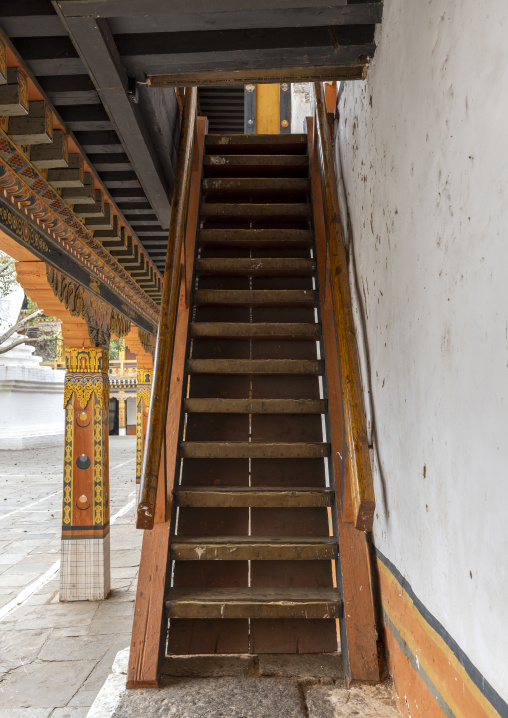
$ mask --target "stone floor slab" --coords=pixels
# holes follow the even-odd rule
[[[344,676],[342,656],[339,652],[331,654],[269,654],[259,655],[259,674],[263,676],[276,676],[293,677],[305,680],[320,680],[327,679],[337,681],[344,681]]]
[[[39,659],[46,661],[61,661],[63,658],[71,660],[101,660],[112,646],[114,642],[115,637],[103,637],[99,640],[94,636],[85,636],[52,636],[46,643],[39,654]]]
[[[354,687],[348,690],[342,687],[318,686],[309,687],[305,692],[305,699],[309,718],[401,718],[401,714],[398,709],[392,696],[391,683],[385,683],[378,685],[365,685]]]
[[[52,709],[32,708],[23,708],[21,709],[0,709],[0,718],[48,718],[52,713]]]
[[[306,718],[297,682],[292,680],[271,678],[246,678],[166,678],[160,689],[147,689],[125,692],[111,718],[162,718],[260,718]]]
[[[4,709],[29,707],[48,708],[63,707],[72,699],[95,666],[95,661],[68,661],[48,662],[37,660],[29,664],[21,666],[9,672],[2,680],[0,694],[0,707]]]

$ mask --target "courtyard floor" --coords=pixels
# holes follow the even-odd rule
[[[135,437],[110,437],[111,552],[112,592],[105,602],[58,603],[63,447],[25,451],[0,451],[0,718],[84,718],[111,670],[117,652],[129,646],[142,535],[134,526],[135,498]]]
[[[220,662],[215,661],[206,679],[199,659],[174,660],[173,675],[164,677],[160,689],[121,692],[125,683],[125,669],[117,670],[127,660],[125,655],[112,666],[118,653],[129,647],[142,533],[135,529],[135,437],[110,437],[111,554],[112,592],[106,601],[61,603],[58,599],[63,449],[59,447],[32,451],[0,451],[0,718],[85,718],[90,712],[90,718],[236,718],[401,718],[392,698],[390,682],[375,686],[357,686],[348,691],[334,669],[328,676],[320,656],[261,657],[256,677],[241,668],[247,657],[238,657],[240,663],[221,674]]]

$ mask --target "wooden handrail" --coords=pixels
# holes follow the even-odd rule
[[[192,169],[197,117],[197,88],[193,87],[186,90],[179,150],[171,214],[160,315],[157,338],[152,387],[143,466],[137,512],[137,529],[152,529],[154,524],[155,508],[160,464],[166,424],[166,416],[174,341],[174,335],[179,296],[182,247],[184,239],[191,170]]]
[[[324,201],[324,213],[328,244],[332,294],[338,346],[349,464],[354,525],[359,530],[368,531],[372,529],[375,506],[375,501],[371,468],[357,344],[353,316],[347,264],[338,198],[337,181],[333,158],[333,149],[327,115],[324,90],[321,82],[314,83],[316,100],[316,126],[320,144],[321,179]]]

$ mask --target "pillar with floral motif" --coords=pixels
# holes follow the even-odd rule
[[[108,429],[109,405],[108,350],[102,347],[66,348],[66,376],[64,398],[65,420],[64,470],[61,567],[60,572],[60,601],[105,599],[110,590],[109,485]]]
[[[138,365],[137,374],[137,398],[136,405],[137,409],[136,416],[136,483],[140,485],[147,425],[153,369],[149,368],[143,368]]]

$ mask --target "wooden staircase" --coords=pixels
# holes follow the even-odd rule
[[[170,535],[170,559],[174,565],[165,603],[169,622],[167,654],[332,652],[337,650],[336,620],[342,613],[342,600],[334,581],[338,544],[336,520],[332,520],[335,499],[328,466],[329,446],[326,434],[326,384],[321,337],[306,135],[247,136],[212,136],[207,136],[192,301],[192,317],[186,364],[188,388],[181,425],[180,478],[174,490],[175,517]]]
[[[205,135],[205,118],[196,119],[196,89],[187,90],[172,212],[137,521],[144,534],[127,681],[129,687],[155,686],[181,657],[250,654],[256,666],[256,654],[338,653],[338,629],[346,679],[377,681],[379,677],[367,531],[371,530],[374,504],[364,412],[330,135],[322,87],[316,82],[317,114],[307,120],[308,135]]]

